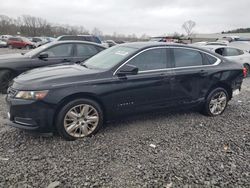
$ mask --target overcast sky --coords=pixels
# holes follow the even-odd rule
[[[52,23],[75,25],[81,25],[91,31],[95,26],[106,34],[111,34],[114,32],[126,34],[130,34],[134,33],[139,36],[145,33],[153,36],[177,32],[184,33],[184,31],[181,27],[184,21],[191,19],[196,22],[195,33],[214,33],[241,27],[250,27],[250,0],[0,0],[0,13],[8,16],[15,17],[25,14],[41,17],[46,19]]]

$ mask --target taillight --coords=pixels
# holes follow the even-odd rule
[[[247,77],[248,72],[246,67],[244,67],[243,70],[243,76],[246,77]]]

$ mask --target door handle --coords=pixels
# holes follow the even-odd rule
[[[208,74],[208,72],[204,70],[201,70],[199,73],[200,76],[207,76]]]
[[[173,81],[175,78],[175,76],[166,74],[161,74],[161,76],[162,76],[164,81]]]
[[[63,62],[70,62],[70,60],[68,59],[63,59]]]

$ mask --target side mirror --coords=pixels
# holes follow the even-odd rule
[[[118,76],[131,75],[136,75],[138,72],[138,68],[136,66],[128,64],[125,64],[125,65],[121,67],[119,71],[117,73]]]
[[[41,59],[45,59],[49,57],[47,53],[45,52],[43,52],[39,54],[38,58]]]

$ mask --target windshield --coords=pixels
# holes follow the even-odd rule
[[[28,52],[24,54],[24,56],[29,57],[34,57],[32,56],[36,55],[42,51],[53,45],[55,43],[50,43],[43,45]]]
[[[89,59],[82,64],[86,66],[86,67],[99,69],[103,69],[105,70],[109,69],[113,67],[132,54],[138,50],[139,49],[129,47],[121,46],[115,46],[103,51]]]

